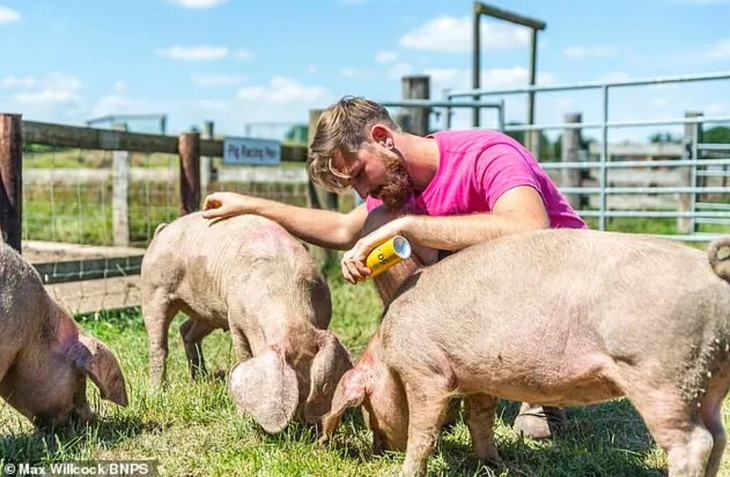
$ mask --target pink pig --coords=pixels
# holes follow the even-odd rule
[[[124,377],[115,355],[104,343],[80,330],[74,320],[54,302],[47,293],[37,272],[22,256],[3,242],[0,246],[0,341],[0,395],[14,408],[38,426],[62,425],[72,421],[84,423],[94,419],[86,397],[87,377],[99,387],[101,397],[124,407],[128,402]]]
[[[153,387],[161,387],[164,381],[168,330],[172,320],[180,310],[189,317],[180,328],[192,377],[205,370],[202,349],[202,339],[217,328],[230,330],[238,362],[229,373],[229,390],[239,409],[250,414],[268,433],[280,432],[299,410],[306,421],[318,424],[330,407],[332,394],[342,374],[353,366],[351,357],[334,333],[327,330],[331,317],[331,299],[327,283],[303,245],[276,223],[257,215],[244,215],[222,220],[208,221],[199,213],[192,213],[158,228],[144,256],[141,273],[142,310],[150,344],[150,378]]]
[[[335,392],[331,413],[324,418],[325,440],[337,427],[346,408],[363,405],[376,449],[389,448],[407,451],[402,473],[409,476],[424,474],[452,398],[464,397],[466,421],[478,459],[498,459],[492,429],[497,398],[554,406],[584,405],[626,396],[641,414],[658,445],[668,453],[669,476],[711,477],[717,474],[726,440],[720,409],[730,383],[730,260],[720,259],[719,249],[730,246],[730,236],[713,241],[707,253],[670,241],[634,235],[581,230],[555,229],[508,236],[463,250],[409,278],[385,312],[382,323],[356,367],[344,375]]]

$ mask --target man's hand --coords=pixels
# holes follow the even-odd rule
[[[231,192],[216,192],[207,196],[204,201],[203,208],[203,217],[209,219],[226,218],[247,213],[253,212],[255,198]]]
[[[352,248],[344,253],[341,263],[342,276],[349,282],[353,284],[363,281],[371,274],[371,270],[366,267],[366,260],[369,252],[379,245],[396,235],[406,235],[406,229],[409,218],[406,216],[394,220],[385,224],[376,230],[358,240]]]

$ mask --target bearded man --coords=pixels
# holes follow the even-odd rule
[[[366,265],[366,257],[373,248],[395,235],[402,235],[410,241],[413,251],[412,259],[400,263],[373,279],[384,305],[388,304],[394,292],[405,279],[422,267],[472,245],[509,234],[552,227],[587,228],[585,223],[572,208],[529,151],[514,139],[500,132],[491,130],[441,131],[422,137],[402,131],[382,105],[364,98],[345,97],[321,113],[310,147],[307,164],[308,172],[314,182],[331,191],[340,192],[353,188],[365,202],[345,214],[326,210],[297,207],[270,200],[227,192],[216,192],[205,198],[203,215],[208,219],[223,218],[246,213],[259,214],[277,222],[298,238],[317,246],[345,251],[341,263],[342,277],[354,284],[366,279],[371,272]],[[537,439],[551,437],[554,426],[565,423],[564,410],[523,403],[514,425],[515,430]]]

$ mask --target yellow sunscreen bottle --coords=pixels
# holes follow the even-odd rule
[[[368,278],[374,277],[386,270],[392,266],[411,256],[411,246],[407,239],[398,235],[375,247],[368,255],[366,262],[367,267],[371,270],[371,274]]]

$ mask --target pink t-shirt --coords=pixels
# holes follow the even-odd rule
[[[485,130],[468,131],[441,131],[431,135],[437,142],[440,153],[439,168],[432,181],[422,193],[411,199],[409,209],[432,216],[457,215],[491,211],[497,201],[506,191],[519,186],[532,186],[542,197],[553,228],[589,228],[567,202],[553,182],[529,152],[516,140],[500,132]],[[367,197],[367,210],[371,211],[382,203],[378,199]]]

